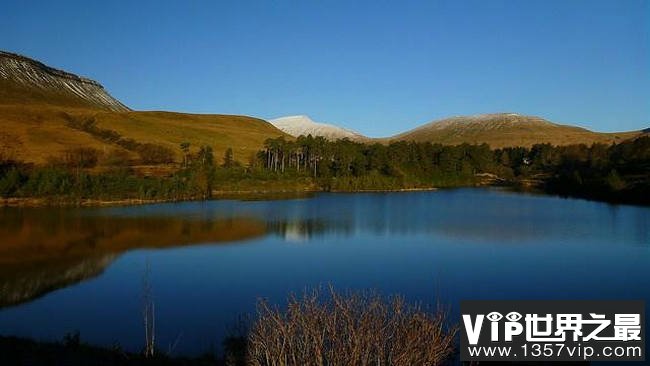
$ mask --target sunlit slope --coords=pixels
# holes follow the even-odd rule
[[[212,147],[218,160],[228,147],[233,149],[235,159],[245,163],[261,147],[266,139],[287,135],[265,121],[245,116],[188,114],[167,112],[133,112],[112,96],[97,82],[71,73],[53,68],[35,60],[19,55],[0,51],[0,153],[3,159],[9,157],[27,162],[41,164],[60,157],[68,150],[80,147],[92,147],[103,153],[120,151],[130,157],[132,163],[137,164],[138,154],[132,150],[128,151],[118,144],[113,143],[71,125],[70,120],[81,121],[91,120],[100,128],[118,133],[122,139],[129,139],[141,144],[149,143],[170,148],[176,155],[176,160],[181,161],[180,143],[189,142],[191,151],[195,151],[205,144]]]
[[[179,144],[189,141],[194,150],[203,145],[209,145],[214,149],[216,158],[221,158],[226,149],[233,148],[235,160],[247,163],[250,157],[261,149],[265,140],[286,135],[266,121],[251,117],[231,115],[208,115],[188,114],[169,112],[105,112],[95,114],[98,126],[113,130],[128,138],[132,138],[137,141],[154,143],[169,147],[180,154]]]
[[[614,133],[598,133],[579,127],[556,124],[538,117],[521,115],[512,113],[502,113],[473,116],[461,116],[435,121],[404,133],[391,137],[389,141],[409,140],[421,142],[431,142],[452,145],[464,143],[486,143],[495,148],[513,146],[531,146],[538,143],[550,143],[555,145],[602,143],[620,142],[637,135],[641,132],[637,131]]]
[[[162,112],[117,112],[65,107],[0,105],[0,143],[19,160],[41,164],[53,158],[60,157],[66,150],[77,147],[91,147],[103,152],[122,150],[137,160],[137,155],[124,149],[116,144],[107,143],[97,137],[69,126],[69,118],[86,119],[94,119],[99,127],[117,132],[124,138],[129,138],[141,143],[152,143],[168,147],[177,154],[177,161],[181,159],[180,143],[189,142],[193,151],[204,145],[209,145],[214,149],[216,157],[220,158],[227,148],[233,148],[236,161],[247,162],[251,155],[261,148],[266,138],[284,136],[282,132],[263,120],[241,116],[217,115],[202,115]]]
[[[63,116],[65,109],[46,106],[26,106],[0,105],[0,146],[3,154],[12,159],[33,163],[45,163],[50,159],[60,157],[65,150],[77,147],[93,147],[103,151],[108,149],[117,148],[101,142],[86,133],[68,127]],[[81,113],[85,110],[77,110]]]

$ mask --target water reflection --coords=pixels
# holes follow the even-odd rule
[[[0,272],[0,308],[25,302],[36,298],[56,289],[68,286],[99,275],[112,263],[117,255],[106,255],[97,257],[76,258],[68,260],[60,260],[48,262],[30,263],[21,263],[20,265],[4,266]]]
[[[463,242],[480,242],[517,245],[554,241],[564,242],[586,237],[594,244],[603,243],[609,245],[612,237],[623,238],[622,243],[650,244],[649,217],[645,208],[626,207],[622,210],[599,203],[494,192],[460,190],[433,193],[320,195],[314,198],[279,201],[220,201],[93,209],[1,209],[0,239],[0,307],[22,303],[54,290],[97,276],[118,256],[125,251],[142,248],[163,248],[208,243],[231,243],[272,234],[291,242],[306,242],[315,237],[349,237],[363,235],[391,237],[429,236],[433,242],[439,238]]]
[[[328,224],[326,220],[289,220],[287,221],[270,221],[267,225],[268,231],[278,235],[287,241],[292,242],[306,242],[311,238],[320,235],[330,234],[335,232],[350,235],[352,230],[350,225],[345,224],[337,225]]]
[[[134,217],[157,215],[181,216],[201,220],[239,216],[290,226],[302,227],[307,231],[299,235],[303,239],[309,238],[304,234],[323,236],[330,235],[341,236],[368,235],[391,236],[428,235],[435,237],[447,237],[460,240],[521,244],[552,240],[591,237],[598,243],[619,234],[625,237],[624,244],[648,245],[650,240],[648,208],[640,207],[607,205],[603,203],[545,196],[526,195],[493,190],[469,189],[428,192],[346,194],[322,194],[310,199],[300,199],[280,201],[217,201],[205,203],[192,202],[170,205],[153,205],[145,207],[122,207],[96,213]]]
[[[265,235],[267,231],[266,223],[251,217],[234,217],[212,220],[196,220],[169,216],[149,217],[130,217],[87,215],[81,210],[68,210],[4,209],[1,213],[0,237],[2,241],[0,245],[0,307],[16,304],[30,300],[53,290],[73,284],[98,275],[118,256],[125,251],[144,248],[163,248],[208,243],[232,243]]]
[[[647,290],[650,283],[650,208],[617,206],[587,201],[523,195],[491,190],[451,190],[447,191],[382,194],[321,194],[312,198],[275,201],[235,201],[189,202],[127,207],[71,209],[0,209],[0,308],[0,330],[3,334],[55,339],[78,328],[90,343],[107,345],[118,342],[133,351],[141,348],[141,284],[146,264],[150,262],[162,345],[173,342],[181,330],[186,337],[178,352],[195,354],[206,351],[209,342],[221,342],[227,325],[241,313],[252,312],[259,296],[281,303],[289,291],[301,292],[305,287],[331,283],[340,288],[377,289],[386,293],[400,293],[413,300],[431,304],[436,296],[452,306],[464,299],[612,298],[649,300]]]

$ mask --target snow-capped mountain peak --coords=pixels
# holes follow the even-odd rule
[[[363,140],[367,138],[357,132],[330,124],[317,122],[313,121],[309,116],[303,115],[295,115],[268,120],[269,122],[279,129],[286,133],[295,137],[302,135],[306,136],[311,134],[313,136],[321,136],[330,140],[334,140],[346,138],[353,140]]]

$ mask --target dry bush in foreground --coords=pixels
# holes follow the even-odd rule
[[[434,312],[426,312],[417,305],[407,304],[402,297],[393,297],[386,299],[374,293],[348,293],[341,295],[330,289],[328,296],[321,296],[319,291],[307,292],[302,298],[290,297],[286,311],[275,308],[262,301],[258,305],[258,317],[250,330],[248,341],[248,364],[258,366],[387,365],[438,365],[452,355],[457,328],[448,326],[445,312],[439,309]]]

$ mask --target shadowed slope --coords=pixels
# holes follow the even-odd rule
[[[23,56],[11,53],[0,51],[0,101],[4,104],[46,104],[96,108],[117,111],[127,111],[127,107],[107,93],[98,82],[50,67],[42,63]]]

